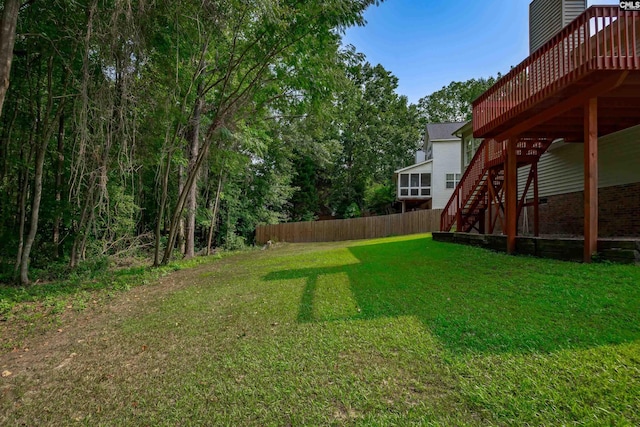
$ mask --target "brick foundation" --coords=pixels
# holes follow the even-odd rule
[[[581,262],[583,259],[584,239],[577,238],[535,237],[525,237],[521,236],[516,238],[516,254]],[[624,239],[598,239],[598,246],[599,259],[617,263],[640,265],[640,240]],[[467,233],[433,232],[433,239],[437,241],[481,247],[501,252],[506,252],[506,236],[498,235],[486,235]]]
[[[599,237],[640,237],[640,183],[635,183],[599,189]],[[584,228],[584,204],[583,191],[578,192],[546,197],[546,203],[540,204],[540,233],[546,235],[582,236]],[[529,235],[533,233],[533,209],[531,206],[528,210]],[[523,229],[524,222],[522,217],[519,226],[519,234],[525,234]]]

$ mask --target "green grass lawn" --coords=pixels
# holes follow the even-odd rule
[[[640,267],[603,264],[586,265],[497,254],[480,249],[435,242],[427,235],[366,241],[324,244],[280,245],[268,251],[252,251],[172,274],[156,284],[132,289],[103,310],[89,313],[76,322],[42,337],[29,350],[0,355],[0,369],[13,372],[0,380],[0,425],[230,425],[234,426],[369,425],[640,425]]]

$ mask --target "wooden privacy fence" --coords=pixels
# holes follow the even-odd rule
[[[440,226],[441,209],[434,210],[423,210],[400,214],[349,219],[309,222],[287,223],[271,225],[261,225],[256,228],[256,243],[263,244],[269,240],[294,243],[339,241],[378,238],[396,235],[405,235],[438,231]]]

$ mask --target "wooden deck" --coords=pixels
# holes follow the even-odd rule
[[[506,235],[506,249],[509,254],[517,251],[517,225],[520,214],[528,204],[524,197],[518,200],[517,168],[526,164],[533,165],[526,186],[533,188],[534,225],[538,234],[538,184],[537,161],[552,141],[557,139],[584,143],[584,219],[583,260],[589,263],[598,250],[598,137],[640,124],[640,11],[623,11],[617,6],[595,6],[588,9],[473,102],[473,135],[484,140],[444,210],[441,220],[441,230],[493,232],[496,214]]]
[[[473,116],[474,136],[501,141],[514,136],[532,138],[563,138],[568,141],[582,141],[584,136],[583,129],[583,105],[589,99],[598,97],[599,135],[605,135],[640,123],[640,13],[623,11],[617,6],[595,6],[588,9],[548,42],[512,70],[473,103]]]

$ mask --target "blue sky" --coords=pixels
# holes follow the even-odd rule
[[[386,0],[380,5],[370,7],[364,15],[368,25],[347,30],[344,40],[344,44],[353,44],[358,51],[365,54],[368,61],[374,64],[381,64],[399,78],[398,93],[408,96],[410,102],[417,103],[419,99],[434,92],[454,81],[465,81],[472,78],[495,76],[499,72],[506,74],[510,68],[522,62],[528,55],[528,13],[530,0]],[[619,4],[619,0],[589,0],[588,5]]]

